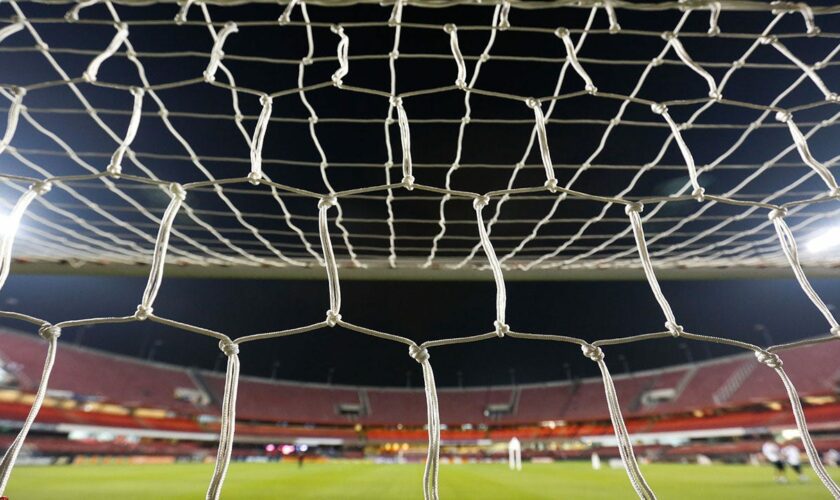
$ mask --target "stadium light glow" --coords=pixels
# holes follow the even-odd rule
[[[280,449],[282,454],[285,455],[289,455],[295,452],[295,446],[286,444],[287,445],[283,445]]]
[[[0,215],[0,237],[4,236],[8,234],[13,234],[16,232],[19,225],[19,221],[12,217],[8,215]]]
[[[812,253],[820,253],[833,248],[840,246],[840,226],[828,228],[815,234],[806,244],[808,251]]]

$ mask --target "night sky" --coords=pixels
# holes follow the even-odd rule
[[[225,280],[166,278],[154,307],[157,315],[214,329],[234,337],[264,331],[302,326],[323,320],[328,303],[326,281]],[[827,325],[793,280],[662,281],[662,287],[679,321],[689,332],[721,336],[765,344],[763,336],[754,325],[763,323],[776,343],[827,333]],[[593,340],[662,330],[664,319],[645,281],[619,282],[508,282],[508,321],[512,329],[525,332],[566,334]],[[365,282],[344,280],[342,314],[347,321],[401,335],[418,341],[490,332],[494,316],[494,287],[492,282]],[[334,383],[404,386],[408,370],[414,387],[423,382],[418,365],[409,357],[405,346],[336,328],[242,346],[242,374],[270,377],[275,359],[277,378],[325,382],[332,367]],[[460,346],[436,348],[430,352],[439,385],[457,385],[460,370],[464,385],[509,383],[513,367],[518,384],[566,378],[565,362],[575,376],[596,376],[597,368],[574,346],[507,338]],[[12,274],[2,293],[3,307],[31,314],[53,322],[86,317],[133,313],[146,282],[141,278],[25,276]],[[214,340],[145,322],[136,324],[91,327],[83,333],[83,345],[128,355],[147,356],[155,340],[164,342],[156,349],[155,359],[169,363],[213,369],[219,352]],[[678,340],[665,339],[605,349],[607,363],[616,374],[624,371],[623,354],[631,371],[683,363],[688,359]],[[696,360],[738,352],[726,347],[689,342],[690,353]],[[813,280],[814,286],[829,305],[840,297],[838,280]],[[80,329],[65,331],[61,342],[76,342]],[[27,324],[5,322],[9,325],[35,333]]]

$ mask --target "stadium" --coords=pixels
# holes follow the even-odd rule
[[[54,382],[27,440],[26,454],[18,458],[19,464],[204,464],[214,455],[225,379],[220,373],[144,361],[68,345],[53,369]],[[750,354],[613,377],[629,431],[633,433],[637,457],[656,463],[696,463],[699,455],[724,463],[748,463],[757,459],[763,442],[774,434],[796,434],[796,427],[780,381],[759,368]],[[426,456],[425,397],[423,389],[366,387],[285,382],[265,378],[241,377],[239,386],[237,436],[232,459],[250,464],[284,462],[294,465],[301,456],[312,464],[364,460],[379,463],[421,463]],[[444,464],[503,463],[508,462],[508,443],[513,436],[523,441],[522,455],[526,463],[589,462],[593,452],[606,462],[619,457],[600,378],[586,378],[573,381],[475,388],[440,388],[441,458]],[[840,447],[840,402],[837,397],[839,347],[826,348],[813,346],[792,350],[786,358],[786,369],[798,388],[817,449],[823,454]],[[3,444],[7,447],[28,413],[41,370],[42,345],[37,338],[12,331],[1,332],[4,385],[0,413],[7,431]]]
[[[0,499],[268,498],[357,499],[840,498],[840,329],[835,308],[840,292],[840,186],[837,181],[840,74],[840,4],[739,0],[208,0],[10,0],[0,3],[0,346]]]

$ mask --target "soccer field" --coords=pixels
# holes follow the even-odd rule
[[[379,465],[364,463],[337,462],[324,464],[308,464],[302,469],[291,463],[250,464],[232,464],[222,496],[228,499],[421,499],[422,465]],[[180,464],[176,465],[92,465],[45,467],[20,467],[14,472],[8,491],[10,499],[90,499],[193,499],[202,497],[211,469],[209,465]],[[443,465],[441,472],[440,497],[454,499],[551,499],[555,498],[598,499],[635,498],[624,471],[607,469],[593,471],[587,462],[554,464],[526,464],[522,472],[511,472],[504,464]],[[810,482],[804,483],[775,484],[769,467],[733,466],[706,466],[659,464],[643,466],[643,471],[660,498],[699,499],[774,499],[831,498],[815,476],[809,471]],[[835,479],[840,479],[839,470],[834,472]]]

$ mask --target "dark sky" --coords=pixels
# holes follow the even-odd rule
[[[219,330],[234,337],[257,332],[301,326],[322,320],[327,307],[327,283],[318,281],[166,279],[156,302],[154,311],[161,316]],[[764,343],[754,325],[765,324],[776,343],[826,333],[826,324],[793,280],[663,281],[662,286],[680,322],[688,331]],[[509,282],[508,287],[508,321],[513,329],[526,332],[567,334],[593,340],[661,330],[664,321],[645,281],[607,282]],[[342,313],[347,321],[412,338],[417,341],[482,333],[491,330],[494,316],[494,290],[492,282],[365,282],[344,280]],[[242,373],[269,377],[274,360],[279,360],[278,378],[323,382],[333,367],[335,383],[403,385],[410,369],[414,385],[423,383],[418,367],[403,346],[337,328],[243,346]],[[563,362],[568,362],[576,375],[595,375],[595,366],[572,345],[506,339],[432,349],[431,356],[440,385],[456,385],[458,370],[462,371],[465,385],[508,383],[510,367],[515,369],[518,383],[564,378]],[[1,295],[6,307],[54,322],[98,315],[132,314],[146,282],[139,278],[27,276],[12,274]],[[84,335],[84,345],[130,355],[146,355],[153,339],[164,342],[154,357],[164,362],[212,368],[219,352],[214,340],[148,323],[89,328]],[[624,370],[618,356],[624,353],[632,370],[659,367],[686,361],[677,341],[665,339],[605,350],[607,362],[616,373]],[[827,303],[836,303],[840,295],[838,280],[814,280],[814,286]],[[695,360],[736,352],[722,347],[689,343]],[[62,341],[73,342],[78,330],[65,332]],[[23,329],[33,329],[19,323],[5,323]]]

